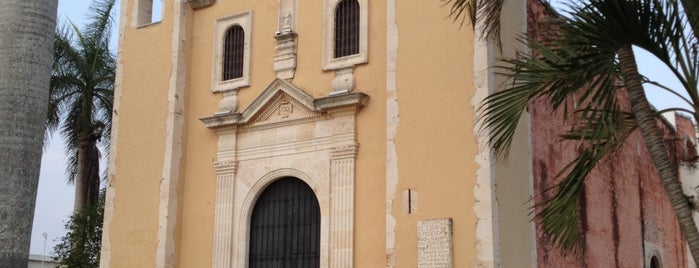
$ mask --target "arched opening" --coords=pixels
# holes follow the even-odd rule
[[[222,80],[225,81],[243,77],[244,50],[245,38],[244,29],[239,25],[234,25],[227,30],[225,34],[223,50],[222,75]]]
[[[338,58],[360,53],[359,52],[360,18],[360,7],[357,0],[342,0],[337,5],[335,13],[335,25],[334,58]]]
[[[650,261],[650,268],[661,268],[661,265],[659,260],[657,256],[652,256],[651,260]]]
[[[294,268],[298,267],[311,268],[320,267],[320,211],[318,201],[312,189],[305,183],[299,179],[291,177],[286,177],[272,183],[263,191],[257,200],[253,209],[250,226],[249,261],[249,268]]]

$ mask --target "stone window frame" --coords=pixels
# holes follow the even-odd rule
[[[214,33],[214,38],[212,54],[212,92],[219,92],[231,90],[247,86],[250,84],[249,77],[250,66],[251,48],[252,15],[252,11],[247,11],[217,18],[215,22]],[[223,76],[222,71],[224,42],[227,30],[235,25],[240,26],[244,32],[243,72],[241,77],[224,81],[222,80]]]
[[[224,34],[222,58],[222,68],[223,80],[227,81],[237,79],[242,77],[243,69],[245,39],[244,36],[246,31],[239,25],[235,24],[227,28],[226,33]],[[239,53],[241,55],[235,55]]]
[[[322,66],[324,71],[341,69],[368,62],[368,15],[369,11],[368,4],[368,0],[357,0],[360,8],[359,49],[359,53],[339,58],[334,58],[335,42],[335,13],[337,5],[343,0],[324,0],[323,15],[323,47],[322,58],[323,62]]]

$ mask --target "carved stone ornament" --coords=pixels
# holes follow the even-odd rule
[[[238,161],[232,160],[221,160],[223,161],[218,161],[214,162],[214,168],[217,173],[235,173],[238,167]]]
[[[347,67],[349,68],[344,68],[336,71],[336,77],[332,83],[333,91],[329,94],[347,93],[351,92],[354,88],[355,80],[353,74],[353,67]]]
[[[226,103],[221,105],[223,111],[215,113],[213,116],[200,119],[208,128],[237,127],[235,126],[248,127],[273,124],[314,117],[321,117],[325,114],[341,109],[352,110],[363,107],[370,97],[362,92],[337,94],[319,98],[314,98],[292,84],[282,79],[275,79],[244,111],[240,112],[231,111],[237,107],[237,96],[231,91],[230,95],[224,94],[224,99],[229,98],[234,105]],[[283,103],[286,99],[287,103]]]
[[[224,91],[222,100],[219,103],[219,112],[224,113],[231,113],[236,112],[238,108],[238,104],[237,89],[232,90]]]
[[[280,104],[278,112],[281,117],[284,118],[288,118],[293,112],[293,105],[290,104],[287,100],[283,100]]]
[[[287,12],[285,16],[282,19],[281,32],[284,33],[292,32],[292,16],[291,12]]]
[[[293,79],[297,62],[296,45],[296,40],[297,34],[290,28],[283,28],[285,29],[275,34],[275,38],[277,41],[276,50],[274,58],[273,68],[279,79]]]
[[[359,144],[348,144],[344,145],[336,146],[331,152],[331,156],[333,159],[342,158],[355,158],[357,154],[358,150]]]
[[[214,223],[212,267],[247,267],[249,255],[248,238],[250,231],[249,221],[254,210],[256,199],[271,182],[283,177],[293,177],[302,180],[312,188],[318,200],[321,230],[319,238],[323,246],[319,253],[320,267],[353,267],[354,253],[355,160],[358,146],[356,134],[357,113],[367,103],[369,96],[359,91],[315,98],[289,81],[277,78],[273,81],[242,112],[224,113],[201,119],[207,127],[216,131],[218,138],[216,157],[218,161],[213,163],[216,174],[216,198]]]

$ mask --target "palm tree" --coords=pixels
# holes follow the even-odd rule
[[[693,110],[676,109],[690,113],[699,122],[697,82],[699,71],[697,55],[697,3],[685,0],[684,10],[676,0],[591,0],[586,3],[573,5],[568,17],[560,17],[547,24],[548,40],[537,40],[531,37],[524,40],[532,50],[515,59],[505,59],[498,70],[510,80],[505,89],[486,98],[479,114],[484,125],[490,131],[489,142],[498,157],[504,157],[509,149],[518,120],[532,100],[542,98],[568,118],[572,117],[577,124],[565,137],[584,141],[587,146],[573,163],[561,172],[562,179],[553,198],[543,202],[537,216],[544,232],[550,235],[556,244],[567,249],[579,246],[578,199],[584,179],[601,159],[621,145],[634,130],[640,129],[664,188],[670,200],[695,261],[699,261],[699,234],[692,219],[690,206],[682,192],[676,169],[672,163],[656,121],[660,113],[651,108],[643,90],[643,83],[655,83],[641,76],[636,65],[632,46],[636,46],[649,52],[666,65],[682,83],[686,97],[667,87],[662,88],[682,98]],[[464,8],[477,7],[485,22],[482,30],[491,34],[488,38],[497,38],[499,13],[503,1],[494,1],[496,7],[485,8],[474,0],[453,0],[452,13],[457,17]],[[628,94],[631,105],[631,111],[620,109],[619,94]],[[571,113],[565,103],[572,98],[580,105]],[[624,86],[616,86],[620,80]],[[471,18],[479,19],[478,13]]]
[[[501,12],[506,0],[439,0],[442,2],[451,5],[451,15],[455,20],[459,20],[463,23],[464,19],[468,18],[475,30],[476,21],[482,26],[478,30],[482,32],[485,39],[489,41],[500,42],[500,26]],[[695,38],[699,38],[699,3],[695,0],[680,0],[682,4],[689,24],[694,34]],[[673,3],[676,3],[676,0],[669,0]]]
[[[43,119],[46,113],[46,104],[48,96],[51,55],[57,8],[57,0],[4,0],[0,9],[0,94],[0,242],[0,267],[27,267],[27,263],[41,157]]]
[[[90,7],[90,21],[82,31],[72,24],[63,27],[56,32],[54,59],[48,114],[46,121],[46,129],[47,135],[60,127],[61,133],[66,142],[68,161],[67,171],[69,182],[74,182],[76,186],[74,214],[86,207],[95,205],[98,201],[100,184],[99,164],[100,154],[97,146],[100,141],[107,148],[110,132],[115,70],[115,58],[108,49],[112,22],[112,12],[116,0],[96,0]]]

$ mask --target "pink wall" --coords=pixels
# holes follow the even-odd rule
[[[585,182],[584,193],[580,200],[581,206],[581,232],[583,232],[584,245],[578,252],[566,253],[560,251],[537,228],[537,251],[539,267],[627,267],[631,268],[646,267],[644,251],[649,242],[662,249],[662,267],[686,267],[685,243],[674,215],[646,149],[641,134],[637,130],[619,151],[603,160]],[[570,128],[571,121],[565,122],[541,101],[537,101],[528,107],[531,114],[533,168],[535,199],[538,203],[554,194],[545,190],[557,183],[556,176],[560,170],[577,156],[581,143],[574,141],[563,141],[559,136]],[[685,141],[676,141],[675,137],[694,137],[692,123],[686,118],[677,116],[677,126],[682,135],[677,135],[674,129],[662,120],[658,120],[669,145],[673,145],[672,154],[680,158],[686,158],[697,153],[686,151]],[[528,30],[531,35],[543,36],[538,30],[539,23],[549,15],[545,6],[538,0],[528,0]],[[620,92],[620,99],[626,100],[624,94]]]

